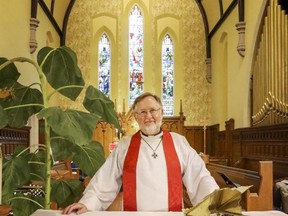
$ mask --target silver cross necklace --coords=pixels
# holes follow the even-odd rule
[[[156,150],[157,150],[159,146],[162,141],[162,136],[160,140],[160,141],[154,150],[149,143],[142,137],[142,139],[150,148],[153,152],[152,156],[155,160],[158,156],[157,152],[156,154]]]

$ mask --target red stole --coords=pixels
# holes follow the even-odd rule
[[[181,211],[182,207],[182,177],[180,163],[174,145],[171,134],[167,131],[163,129],[163,146],[166,162],[167,167],[168,189],[168,203],[169,211]],[[132,136],[130,144],[124,163],[122,181],[123,179],[123,193],[124,211],[137,211],[136,190],[136,168],[140,146],[141,140],[141,135],[139,130],[137,133]]]

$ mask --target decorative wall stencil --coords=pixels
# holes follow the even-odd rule
[[[206,80],[206,48],[205,33],[201,14],[196,2],[184,0],[174,1],[161,0],[139,1],[134,0],[130,1],[117,1],[109,0],[105,1],[95,0],[86,0],[84,1],[76,1],[70,15],[67,31],[67,39],[66,44],[74,50],[77,54],[80,68],[84,74],[84,78],[88,83],[91,82],[91,70],[97,71],[97,69],[90,68],[91,64],[91,50],[97,52],[96,48],[91,47],[91,43],[93,35],[92,22],[93,18],[103,15],[110,15],[118,19],[117,24],[117,30],[114,36],[117,46],[116,57],[118,66],[117,77],[118,86],[122,88],[128,87],[128,75],[124,75],[125,71],[120,71],[128,62],[122,60],[128,55],[120,50],[124,50],[127,43],[126,38],[128,27],[123,25],[123,20],[128,19],[128,14],[123,15],[126,10],[127,4],[130,8],[134,3],[146,6],[149,16],[143,22],[149,22],[149,27],[151,32],[149,46],[151,55],[150,60],[153,71],[159,63],[157,59],[158,40],[156,32],[158,27],[155,21],[157,17],[173,16],[179,18],[180,28],[177,37],[184,50],[179,50],[176,45],[175,52],[182,52],[183,60],[183,71],[181,71],[183,79],[181,83],[174,83],[181,86],[183,93],[183,111],[186,117],[185,125],[204,125],[204,120],[209,124],[211,104],[210,96],[211,90],[210,84]],[[149,86],[145,86],[145,90],[149,90]],[[150,89],[156,89],[152,85]],[[124,98],[116,98],[120,101]],[[156,74],[155,76],[161,76],[161,74]],[[121,89],[119,89],[119,96],[121,93]],[[180,103],[175,102],[175,106]],[[154,76],[149,79],[154,79]]]

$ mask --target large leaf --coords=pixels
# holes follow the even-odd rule
[[[34,180],[39,180],[43,181],[45,179],[46,173],[46,165],[45,163],[46,151],[39,151],[36,153],[32,153],[27,155],[27,156],[29,160],[30,165],[31,179]]]
[[[81,170],[84,173],[90,176],[93,176],[96,172],[102,165],[105,161],[105,156],[103,148],[103,146],[99,143],[95,141],[91,141],[88,145],[83,146],[77,145],[73,153],[72,159],[77,165]]]
[[[51,145],[52,149],[53,157],[56,160],[64,160],[72,156],[72,159],[82,171],[92,177],[104,162],[105,160],[105,155],[103,147],[101,144],[95,141],[91,141],[88,145],[78,145],[67,140],[62,137],[58,136],[56,136],[51,139]]]
[[[59,161],[64,160],[70,157],[71,157],[73,149],[73,148],[76,144],[73,143],[63,137],[59,136],[55,136],[51,138],[51,145],[53,158],[55,161]]]
[[[102,120],[114,124],[117,128],[121,129],[117,116],[117,114],[114,108],[114,103],[108,98],[100,91],[92,86],[89,86],[86,91],[86,94],[83,103],[84,106],[89,112],[94,113],[102,117]]]
[[[22,186],[28,182],[30,177],[30,167],[26,155],[19,155],[21,156],[13,157],[9,160],[4,160],[3,169],[3,195],[4,203],[13,196],[13,194],[14,190]]]
[[[93,132],[100,117],[96,115],[84,112],[69,109],[64,111],[59,107],[51,107],[42,110],[38,115],[38,119],[46,119],[47,123],[56,134],[60,134],[71,142],[79,144],[87,144],[92,140]]]
[[[37,58],[38,64],[42,66],[42,69],[50,85],[55,89],[59,88],[73,85],[77,85],[78,87],[65,88],[59,91],[62,94],[72,100],[75,100],[81,92],[83,88],[85,83],[80,70],[77,64],[77,58],[75,53],[69,48],[64,46],[54,49],[47,47],[42,48],[39,52]]]
[[[83,191],[83,183],[80,181],[76,179],[62,179],[57,181],[53,180],[52,179],[51,201],[52,201],[56,202],[59,206],[60,208],[64,208],[70,204],[75,202],[76,198],[80,197]]]
[[[28,194],[18,193],[14,196],[14,198],[11,203],[13,211],[13,216],[30,216],[38,209],[43,208],[45,201],[43,196],[34,196],[28,192]]]
[[[20,75],[20,74],[17,69],[15,65],[16,64],[10,64],[6,66],[1,70],[0,71],[0,80],[12,79],[13,80],[17,81]],[[8,61],[6,58],[0,57],[0,66],[4,63]]]
[[[4,127],[8,124],[8,117],[6,112],[4,111],[2,106],[0,104],[0,120],[1,118],[0,125],[0,129]]]
[[[8,120],[8,124],[12,127],[21,127],[27,124],[29,117],[38,112],[42,109],[43,101],[42,93],[37,89],[30,88],[22,85],[16,81],[12,80],[0,80],[0,88],[2,89],[2,93],[7,97],[0,97],[0,104],[7,113]]]

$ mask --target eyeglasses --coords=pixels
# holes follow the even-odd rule
[[[146,111],[142,111],[138,113],[139,112],[134,112],[141,117],[146,117],[148,114],[149,112],[151,116],[154,116],[158,114],[158,112],[161,108],[157,109],[153,109]]]

